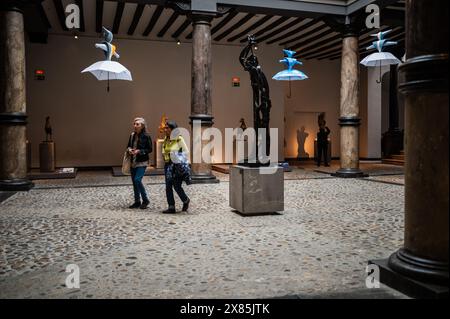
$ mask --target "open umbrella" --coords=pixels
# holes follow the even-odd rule
[[[278,72],[272,79],[279,81],[289,81],[289,94],[288,98],[292,97],[291,96],[291,81],[303,80],[308,79],[308,76],[302,72],[293,68],[296,64],[300,65],[304,64],[293,57],[296,53],[295,51],[287,50],[282,51],[288,56],[283,59],[279,61],[285,64],[289,69]]]
[[[368,67],[375,67],[379,66],[380,70],[380,79],[376,81],[381,84],[381,67],[383,66],[402,63],[401,61],[392,54],[388,52],[383,52],[384,47],[396,45],[398,42],[390,41],[384,39],[385,35],[393,30],[389,30],[384,32],[380,32],[377,34],[371,36],[377,37],[378,41],[373,42],[371,46],[367,47],[367,50],[375,49],[379,51],[368,56],[361,61],[361,65],[362,64]]]
[[[82,71],[82,73],[89,72],[94,75],[97,79],[101,81],[106,80],[108,81],[107,91],[109,92],[109,80],[123,80],[132,81],[132,77],[129,70],[119,63],[111,60],[112,56],[115,56],[116,58],[120,58],[119,54],[116,51],[116,46],[112,45],[113,36],[111,32],[103,26],[103,33],[104,41],[95,45],[96,48],[103,50],[105,54],[106,60],[97,62]]]

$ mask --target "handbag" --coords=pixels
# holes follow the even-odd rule
[[[175,156],[176,160],[173,164],[173,174],[175,178],[186,182],[187,185],[190,185],[192,183],[191,176],[191,169],[189,161],[186,155],[186,153],[182,152],[178,152],[173,154]]]
[[[125,175],[131,175],[131,157],[128,151],[128,150],[126,151],[125,152],[123,158],[122,169],[122,173]]]

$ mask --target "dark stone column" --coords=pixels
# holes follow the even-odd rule
[[[201,121],[202,132],[213,125],[212,106],[212,63],[211,40],[211,22],[214,15],[198,14],[190,14],[193,24],[192,57],[192,67],[191,74],[192,78],[191,105],[191,114],[190,118],[192,126],[194,121]],[[192,179],[193,183],[216,183],[220,181],[211,173],[211,164],[203,162],[195,164],[193,160],[192,165]],[[202,141],[202,145],[206,145],[209,141]],[[192,147],[192,154],[195,150]]]
[[[439,297],[448,298],[449,270],[448,266],[449,254],[449,164],[448,133],[449,126],[448,71],[448,41],[449,31],[447,27],[449,3],[447,0],[407,0],[406,5],[406,45],[407,61],[399,67],[399,91],[405,96],[406,134],[405,145],[406,160],[405,173],[405,240],[404,247],[394,254],[386,261],[374,261],[381,266],[381,280],[396,289],[416,297]]]
[[[343,34],[342,58],[341,67],[341,86],[340,109],[340,116],[339,123],[341,127],[340,146],[340,159],[341,167],[337,172],[331,175],[336,177],[349,178],[355,178],[364,176],[363,172],[359,169],[359,127],[361,123],[359,116],[359,89],[360,84],[359,77],[359,64],[360,60],[359,55],[359,41],[358,34],[354,29],[348,28],[347,32]]]
[[[33,185],[27,178],[26,124],[26,99],[25,90],[26,86],[25,79],[25,52],[24,29],[24,18],[21,9],[22,1],[3,1],[0,5],[0,190],[9,191],[18,191],[29,190]]]

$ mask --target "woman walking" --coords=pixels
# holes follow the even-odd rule
[[[173,189],[175,190],[183,203],[182,211],[188,211],[190,200],[186,194],[182,187],[183,178],[177,171],[175,165],[178,165],[171,159],[178,159],[180,152],[187,158],[189,151],[183,138],[180,134],[172,134],[175,136],[171,136],[173,131],[178,127],[175,121],[167,121],[167,124],[164,130],[166,136],[163,145],[163,155],[165,163],[164,171],[165,173],[166,195],[169,208],[162,212],[166,214],[172,214],[176,213]]]
[[[134,209],[138,208],[142,209],[146,209],[150,203],[144,186],[142,182],[146,169],[149,164],[149,155],[152,151],[152,141],[150,136],[146,131],[146,123],[144,118],[135,118],[133,124],[134,130],[129,139],[127,150],[131,157],[131,167],[130,171],[133,184],[134,196],[134,204],[128,208]]]

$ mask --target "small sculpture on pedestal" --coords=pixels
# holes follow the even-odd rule
[[[50,117],[48,116],[47,115],[45,125],[45,129],[46,137],[45,142],[51,142],[52,140],[52,128],[50,122]]]
[[[158,170],[164,168],[164,161],[162,152],[162,148],[165,136],[164,130],[167,125],[167,121],[168,119],[164,113],[161,119],[160,124],[158,128],[158,137],[156,141],[155,142],[156,145],[155,150],[156,150],[155,155],[155,166]]]
[[[240,120],[240,127],[244,132],[247,128],[247,124],[246,126],[245,120],[246,119],[242,118]]]
[[[55,146],[52,140],[52,128],[50,122],[50,118],[48,115],[46,118],[44,130],[46,135],[45,140],[39,146],[40,172],[55,172]]]

